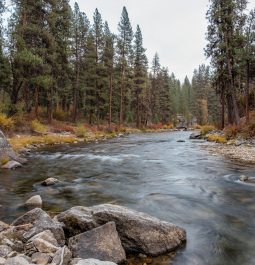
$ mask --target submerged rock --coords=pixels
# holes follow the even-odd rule
[[[241,180],[239,181],[246,182],[250,179],[246,176],[244,175],[241,175],[239,179]]]
[[[37,196],[34,196],[27,200],[25,204],[27,206],[34,206],[41,207],[42,205],[42,199],[40,195],[35,195]]]
[[[109,223],[89,231],[76,236],[69,239],[68,245],[73,254],[73,257],[86,259],[91,258],[95,258],[95,259],[111,261],[117,263],[123,263],[126,259],[126,255],[121,243],[119,236],[116,230],[115,222],[109,222]]]
[[[45,180],[42,182],[43,187],[44,186],[50,186],[54,185],[58,183],[60,183],[60,181],[58,179],[54,178],[49,178]]]
[[[23,234],[24,240],[28,240],[37,234],[46,230],[50,230],[53,234],[57,241],[61,246],[65,244],[65,239],[64,232],[62,226],[58,221],[51,219],[49,215],[41,209],[39,208],[35,208],[17,219],[11,224],[15,226],[19,225],[32,224],[32,228],[31,228]]]
[[[180,143],[184,143],[186,141],[184,140],[179,140],[176,142]]]
[[[132,252],[141,253],[152,256],[157,256],[174,250],[182,245],[186,240],[186,233],[184,229],[167,222],[161,221],[158,219],[149,215],[119,206],[108,204],[91,207],[93,213],[93,217],[97,223],[104,224],[110,221],[114,221],[123,246],[127,252]]]

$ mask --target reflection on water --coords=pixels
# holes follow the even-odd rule
[[[169,133],[133,135],[97,144],[79,145],[71,147],[66,146],[38,151],[30,155],[30,163],[23,168],[15,171],[5,171],[0,173],[0,219],[10,221],[26,210],[23,206],[24,201],[33,195],[40,194],[44,202],[44,209],[54,212],[58,212],[76,205],[89,206],[102,203],[114,203],[130,207],[156,216],[167,221],[177,224],[185,228],[188,234],[188,240],[186,246],[178,252],[174,258],[162,257],[158,260],[147,260],[147,264],[208,265],[255,264],[254,248],[255,244],[255,185],[246,185],[238,181],[239,177],[244,174],[255,178],[254,168],[236,164],[208,154],[201,148],[202,142],[188,141],[189,132]],[[59,178],[63,183],[53,187],[44,187],[40,185],[41,181],[50,177]],[[129,264],[138,264],[145,261],[131,260]],[[186,143],[176,143],[181,139],[185,139]]]

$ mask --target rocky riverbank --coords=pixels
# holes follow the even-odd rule
[[[87,208],[82,206],[74,207],[53,217],[52,217],[40,208],[36,208],[26,213],[17,219],[10,225],[0,222],[0,265],[31,265],[36,264],[45,265],[49,264],[54,265],[104,265],[125,264],[135,264],[131,262],[127,263],[127,255],[134,254],[142,259],[147,259],[174,251],[185,243],[186,239],[186,233],[184,229],[151,216],[120,206],[106,204]]]
[[[203,136],[200,132],[196,132],[190,135],[190,139],[194,140],[199,139],[203,139],[209,142],[213,142],[217,144],[202,145],[202,148],[207,151],[211,154],[215,156],[221,155],[229,159],[234,160],[241,163],[251,164],[255,164],[255,139],[250,139],[246,140],[241,138],[232,139],[227,141],[222,131],[214,131],[216,132],[211,132]]]

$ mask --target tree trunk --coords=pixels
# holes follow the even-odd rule
[[[120,127],[123,123],[123,98],[125,86],[125,68],[124,65],[122,71],[121,84],[120,99],[120,110],[119,125]]]
[[[48,119],[48,123],[51,124],[53,119],[53,105],[52,98],[53,94],[52,89],[51,87],[49,92],[48,99],[47,109]]]
[[[38,114],[39,100],[39,91],[37,86],[35,89],[35,115],[38,120]]]
[[[225,125],[225,98],[224,87],[221,93],[221,102],[222,106],[221,113],[221,129],[224,129]]]
[[[248,125],[249,121],[249,99],[250,83],[250,65],[248,61],[247,62],[247,74],[246,89],[245,93],[246,95],[246,122]]]
[[[112,115],[112,94],[113,90],[112,92],[113,88],[113,74],[111,70],[109,85],[109,126],[111,129]]]

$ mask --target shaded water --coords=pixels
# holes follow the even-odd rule
[[[0,172],[0,220],[10,221],[25,210],[21,205],[29,197],[36,194],[40,194],[44,202],[44,209],[58,212],[76,205],[90,206],[101,203],[114,203],[130,207],[153,215],[181,226],[187,230],[188,241],[185,247],[179,251],[171,263],[175,265],[207,265],[255,264],[254,250],[255,246],[255,186],[242,184],[237,181],[240,175],[255,176],[255,171],[253,167],[239,165],[221,158],[212,156],[201,149],[203,143],[188,140],[189,133],[185,132],[167,133],[133,135],[95,144],[68,146],[42,150],[31,154],[29,158],[30,162],[23,168],[13,171]],[[55,177],[65,182],[62,186],[55,187],[41,187],[40,182],[49,177]],[[186,143],[176,143],[181,139],[185,139]],[[157,264],[167,264],[158,262]]]

